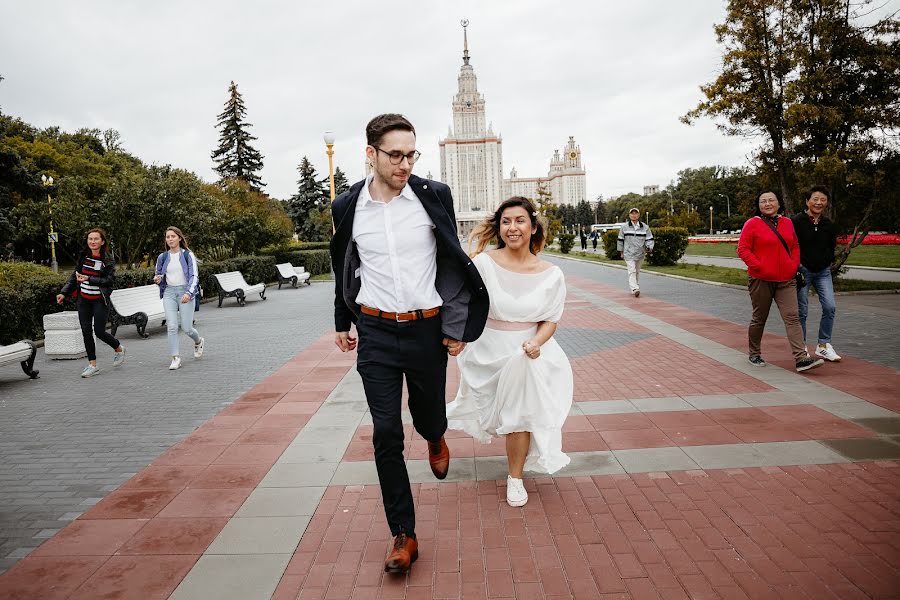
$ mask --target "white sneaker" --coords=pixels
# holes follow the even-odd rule
[[[205,338],[201,337],[199,342],[194,345],[194,358],[197,359],[201,358],[203,355]]]
[[[115,352],[114,357],[112,363],[113,367],[117,367],[121,365],[125,362],[126,358],[126,351],[125,347],[120,345],[121,348],[121,352]]]
[[[181,361],[180,357],[176,356],[177,357],[173,357],[172,361],[169,367],[169,370],[175,370],[179,369],[181,365]]]
[[[522,479],[513,478],[508,475],[507,482],[507,503],[513,507],[520,507],[525,505],[528,500],[528,495],[523,483]]]
[[[815,355],[831,362],[837,362],[841,360],[841,356],[836,353],[830,343],[824,344],[818,344]]]
[[[99,372],[99,368],[95,366],[89,364],[83,371],[81,375],[82,378],[89,378],[93,376]]]

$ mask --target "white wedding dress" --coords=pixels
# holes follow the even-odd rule
[[[446,407],[450,428],[464,431],[483,443],[489,443],[492,437],[509,433],[527,431],[532,434],[525,470],[547,473],[554,473],[569,463],[569,457],[562,452],[561,429],[571,407],[573,396],[573,375],[568,358],[553,337],[543,344],[538,359],[529,359],[521,346],[535,335],[538,323],[544,321],[558,322],[562,316],[566,294],[565,280],[561,270],[554,266],[540,273],[528,274],[517,273],[502,268],[484,252],[473,258],[490,295],[489,317],[485,330],[477,340],[469,343],[457,359],[460,375],[460,384],[456,399]]]

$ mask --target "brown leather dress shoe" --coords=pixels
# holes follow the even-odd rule
[[[418,559],[417,540],[404,533],[401,533],[394,538],[394,545],[392,550],[385,562],[385,572],[400,574],[404,574],[409,571],[412,563]]]
[[[443,480],[448,475],[450,455],[448,447],[443,435],[438,442],[428,442],[429,460],[431,469],[436,478]]]

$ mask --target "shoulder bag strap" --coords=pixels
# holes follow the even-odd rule
[[[770,221],[763,217],[759,217],[775,234],[778,238],[782,244],[786,251],[789,257],[791,256],[790,250],[785,240],[777,229]]]

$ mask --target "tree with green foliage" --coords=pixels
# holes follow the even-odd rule
[[[537,189],[537,197],[535,201],[537,205],[539,214],[544,217],[547,228],[547,233],[545,243],[548,245],[552,244],[556,237],[563,228],[563,224],[557,213],[558,209],[557,205],[552,202],[552,195],[547,188],[543,181]]]
[[[330,203],[327,179],[323,182],[319,179],[315,168],[305,155],[298,166],[300,178],[297,183],[298,191],[287,202],[287,213],[294,223],[294,231],[302,241],[321,241],[321,231],[322,211],[327,209],[330,215]]]
[[[574,206],[575,218],[575,223],[579,228],[583,227],[589,229],[591,224],[593,224],[594,212],[589,204],[586,200],[582,200],[578,204]]]
[[[596,204],[594,205],[593,212],[594,223],[606,223],[608,218],[607,213],[606,206],[602,195],[598,195],[596,199]]]
[[[246,122],[246,107],[234,81],[230,81],[229,96],[222,113],[217,116],[217,127],[220,131],[218,148],[211,153],[211,157],[215,164],[214,170],[218,173],[222,182],[232,178],[247,182],[255,190],[260,191],[265,185],[260,178],[260,172],[263,167],[263,157],[250,143],[258,138],[249,134],[250,123]]]
[[[866,236],[876,206],[897,206],[898,188],[888,182],[900,168],[896,139],[900,121],[900,34],[900,24],[894,14],[875,20],[871,15],[880,8],[870,0],[821,0],[814,2],[795,0],[729,0],[724,22],[714,27],[719,43],[725,48],[722,71],[714,81],[700,87],[706,98],[681,119],[688,124],[703,116],[723,119],[717,126],[728,135],[751,137],[761,140],[756,156],[762,183],[776,186],[789,213],[803,209],[798,191],[816,182],[831,187],[833,216],[838,228],[853,232],[851,241],[842,251],[843,258]]]
[[[334,171],[334,177],[335,195],[336,197],[350,188],[350,184],[346,176],[340,167],[336,167]]]

